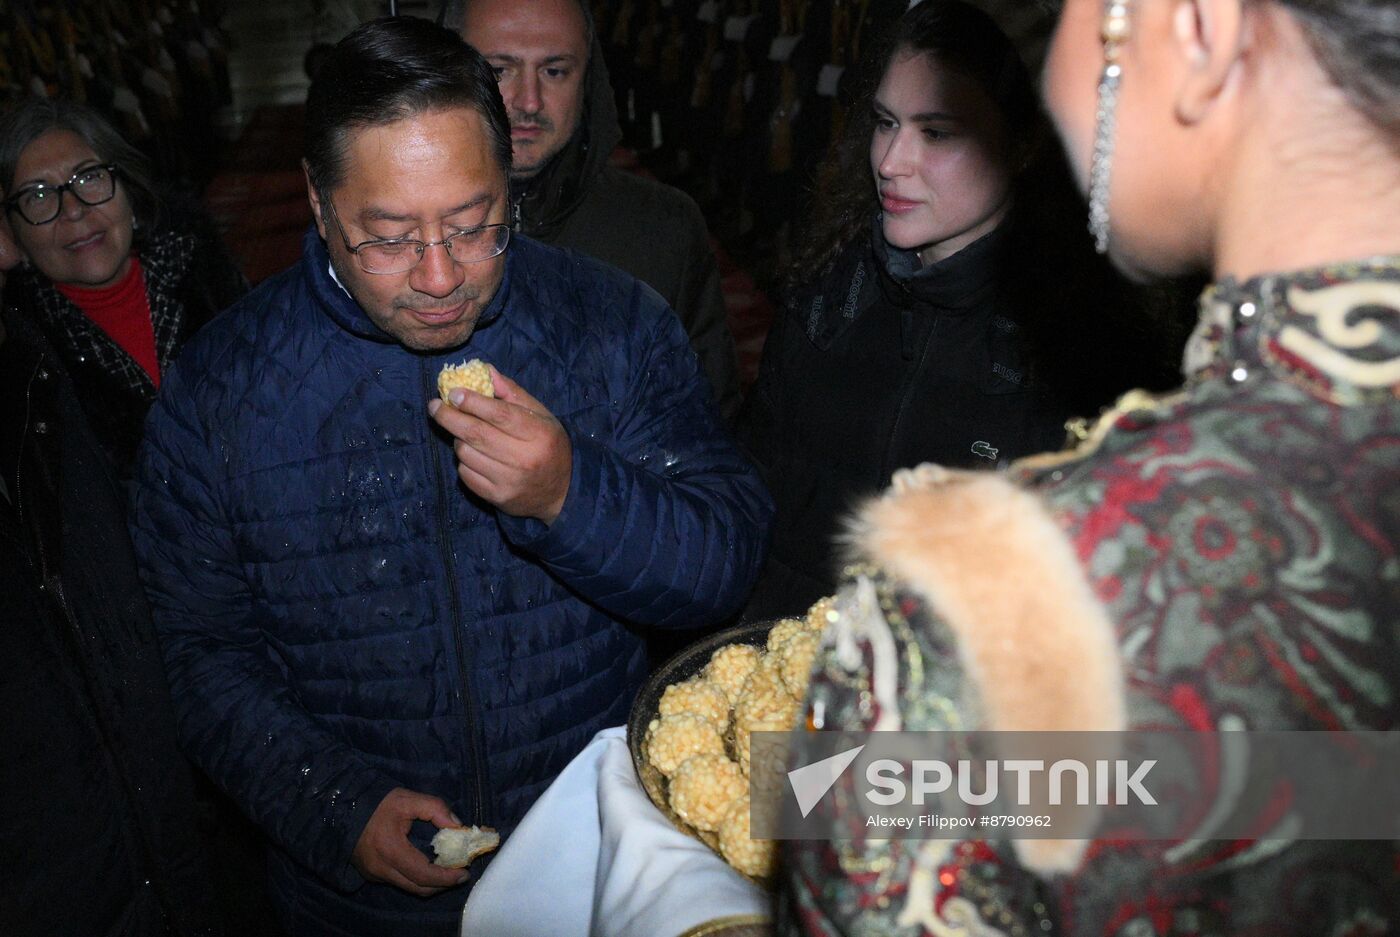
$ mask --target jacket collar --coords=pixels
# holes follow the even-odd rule
[[[1241,282],[1229,277],[1209,287],[1201,297],[1199,322],[1187,346],[1182,369],[1190,382],[1212,379],[1246,380],[1252,367],[1261,367],[1318,397],[1343,406],[1382,402],[1400,397],[1400,255],[1337,264],[1289,273],[1264,275]]]
[[[577,208],[598,175],[604,169],[611,154],[622,138],[615,102],[600,40],[595,37],[585,77],[584,106],[579,126],[565,147],[532,179],[512,183],[511,196],[517,229],[537,238],[548,240]]]
[[[884,239],[881,218],[877,216],[871,227],[872,249],[883,275],[881,281],[890,300],[901,306],[922,304],[942,312],[958,313],[983,308],[996,287],[1004,224],[944,260],[922,267],[916,252],[893,247]]]
[[[399,344],[398,339],[381,329],[343,287],[332,277],[328,251],[316,228],[312,224],[303,237],[302,271],[312,295],[329,318],[341,328],[358,337],[385,344]],[[479,317],[473,332],[490,324],[500,317],[506,308],[515,265],[516,248],[514,243],[507,248],[505,270],[495,295]]]

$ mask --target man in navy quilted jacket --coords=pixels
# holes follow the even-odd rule
[[[379,20],[357,29],[336,47],[309,92],[305,162],[315,222],[298,265],[276,276],[205,328],[165,379],[140,459],[132,525],[168,665],[183,745],[269,835],[271,896],[291,934],[455,934],[468,875],[432,866],[422,849],[437,827],[462,823],[509,828],[598,729],[622,723],[646,670],[643,639],[650,630],[711,625],[738,610],[760,564],[772,507],[757,475],[725,434],[680,322],[651,289],[610,266],[516,236],[507,227],[510,130],[491,68],[455,35],[421,20]],[[463,390],[437,401],[438,371],[468,357],[491,364],[495,398]]]

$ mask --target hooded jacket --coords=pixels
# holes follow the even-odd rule
[[[596,261],[517,237],[508,248],[504,278],[464,349],[416,354],[379,329],[330,275],[326,247],[312,228],[300,263],[268,281],[199,333],[168,377],[150,417],[137,475],[132,527],[166,656],[183,743],[194,758],[267,833],[273,844],[271,892],[289,933],[456,935],[465,893],[460,887],[426,900],[362,879],[349,862],[363,828],[385,795],[398,786],[442,797],[462,821],[509,831],[548,784],[599,729],[623,723],[647,670],[642,638],[649,630],[703,626],[735,612],[756,574],[772,508],[760,480],[720,425],[679,324],[649,287]],[[518,382],[560,420],[573,442],[572,474],[563,510],[551,525],[500,513],[460,485],[452,447],[426,414],[442,365],[479,356]]]
[[[572,248],[627,271],[656,290],[680,318],[724,417],[732,418],[740,400],[735,350],[720,289],[719,275],[704,219],[694,201],[679,190],[610,165],[609,157],[622,138],[613,94],[600,44],[595,38],[585,79],[584,108],[579,128],[562,151],[531,179],[512,182],[515,230],[555,246]]]

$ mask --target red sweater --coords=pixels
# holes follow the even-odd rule
[[[135,360],[147,373],[158,388],[160,383],[160,372],[150,306],[144,283],[144,275],[138,258],[133,255],[128,273],[117,284],[102,288],[88,288],[56,283],[56,288]]]

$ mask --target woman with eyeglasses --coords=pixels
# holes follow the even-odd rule
[[[221,248],[211,226],[194,212],[182,219],[156,194],[143,157],[95,112],[70,102],[30,100],[0,119],[0,196],[23,261],[6,289],[5,300],[43,329],[69,371],[98,438],[121,478],[127,477],[140,439],[144,418],[160,384],[161,374],[193,332],[247,290],[247,283]]]
[[[838,598],[805,708],[818,729],[1035,732],[1040,746],[1030,760],[1011,738],[987,771],[1030,808],[942,839],[888,838],[885,832],[787,844],[786,933],[1078,935],[1097,937],[1382,935],[1400,928],[1400,843],[1395,835],[1396,731],[1400,725],[1400,6],[1392,0],[1065,0],[1043,88],[1088,203],[1093,236],[1119,267],[1145,279],[1199,270],[1211,277],[1183,363],[1184,385],[1168,395],[1127,395],[1071,454],[1022,460],[1000,477],[927,466],[900,475],[852,521],[852,581]],[[1122,729],[1147,749],[1089,748],[1127,768],[1090,795],[1087,773],[1058,801],[1044,767],[1084,755],[1065,735],[1116,742]],[[839,831],[862,830],[864,814],[852,798],[835,801]],[[987,781],[961,772],[962,791],[987,791]],[[955,799],[917,809],[944,820]],[[1073,811],[1092,797],[1102,813]]]

